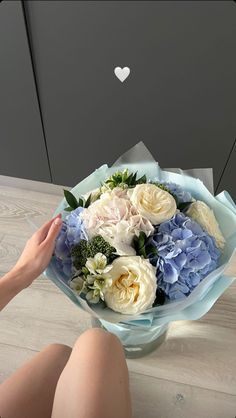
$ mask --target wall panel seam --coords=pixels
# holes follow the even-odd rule
[[[219,180],[215,190],[215,193],[216,195],[220,186],[221,181],[225,172],[231,156],[233,152],[236,145],[236,137],[231,148],[227,159],[223,169]]]
[[[29,50],[32,69],[36,93],[40,117],[42,128],[43,135],[46,152],[48,164],[51,183],[53,182],[52,173],[50,162],[49,155],[46,138],[45,130],[42,112],[39,90],[37,79],[36,68],[33,50],[33,47],[31,39],[31,32],[29,18],[27,11],[26,4],[27,3],[23,0],[21,2],[24,20],[26,33],[27,41]]]

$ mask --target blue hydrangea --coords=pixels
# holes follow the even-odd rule
[[[84,229],[82,220],[80,215],[84,209],[83,207],[79,207],[68,214],[62,224],[60,232],[56,239],[54,253],[56,261],[58,268],[64,272],[68,277],[72,271],[72,262],[70,254],[73,245],[77,244],[81,239],[88,239],[85,229]]]
[[[55,263],[56,267],[59,271],[64,273],[67,277],[69,277],[71,276],[73,267],[71,258],[69,256],[68,258],[63,260],[55,256]]]
[[[176,197],[179,203],[183,203],[192,201],[192,197],[190,193],[184,190],[183,190],[181,186],[175,183],[167,182],[162,182]]]
[[[220,252],[215,243],[215,239],[202,229],[199,224],[180,212],[175,215],[171,220],[164,222],[157,227],[153,236],[149,238],[147,244],[151,244],[156,247],[158,254],[149,256],[150,262],[157,267],[157,281],[159,286],[170,300],[177,300],[188,296],[204,277],[217,268]]]

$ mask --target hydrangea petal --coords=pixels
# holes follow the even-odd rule
[[[157,267],[157,271],[156,275],[158,284],[165,293],[168,298],[172,300],[177,300],[189,295],[192,291],[206,275],[217,268],[220,252],[216,245],[215,239],[202,229],[202,227],[183,213],[179,212],[171,219],[156,227],[154,235],[147,240],[147,246],[150,242],[157,248],[157,255],[151,255],[150,260],[153,265]]]

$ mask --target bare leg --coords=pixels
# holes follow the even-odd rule
[[[0,386],[0,417],[5,418],[50,418],[51,415],[55,390],[59,377],[66,364],[71,353],[71,348],[67,346],[59,344],[52,344],[40,352],[31,360],[24,365],[4,382]]]
[[[69,360],[59,379],[55,395],[52,416],[52,418],[131,418],[132,414],[131,409],[131,402],[129,388],[129,379],[127,366],[122,345],[116,336],[101,329],[94,328],[86,331],[79,337],[74,347]]]

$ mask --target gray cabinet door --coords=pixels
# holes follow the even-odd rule
[[[0,3],[0,147],[0,174],[10,176],[49,182],[51,181],[44,138],[42,128],[33,75],[22,8],[20,1],[4,1]]]
[[[34,1],[27,4],[37,71],[42,109],[53,179],[56,183],[73,185],[104,162],[112,163],[118,156],[142,139],[163,167],[213,167],[216,186],[225,166],[236,131],[235,107],[236,101],[235,75],[236,71],[236,5],[233,1],[205,2],[187,1],[45,1]],[[116,66],[131,68],[130,76],[122,83],[113,75]]]

